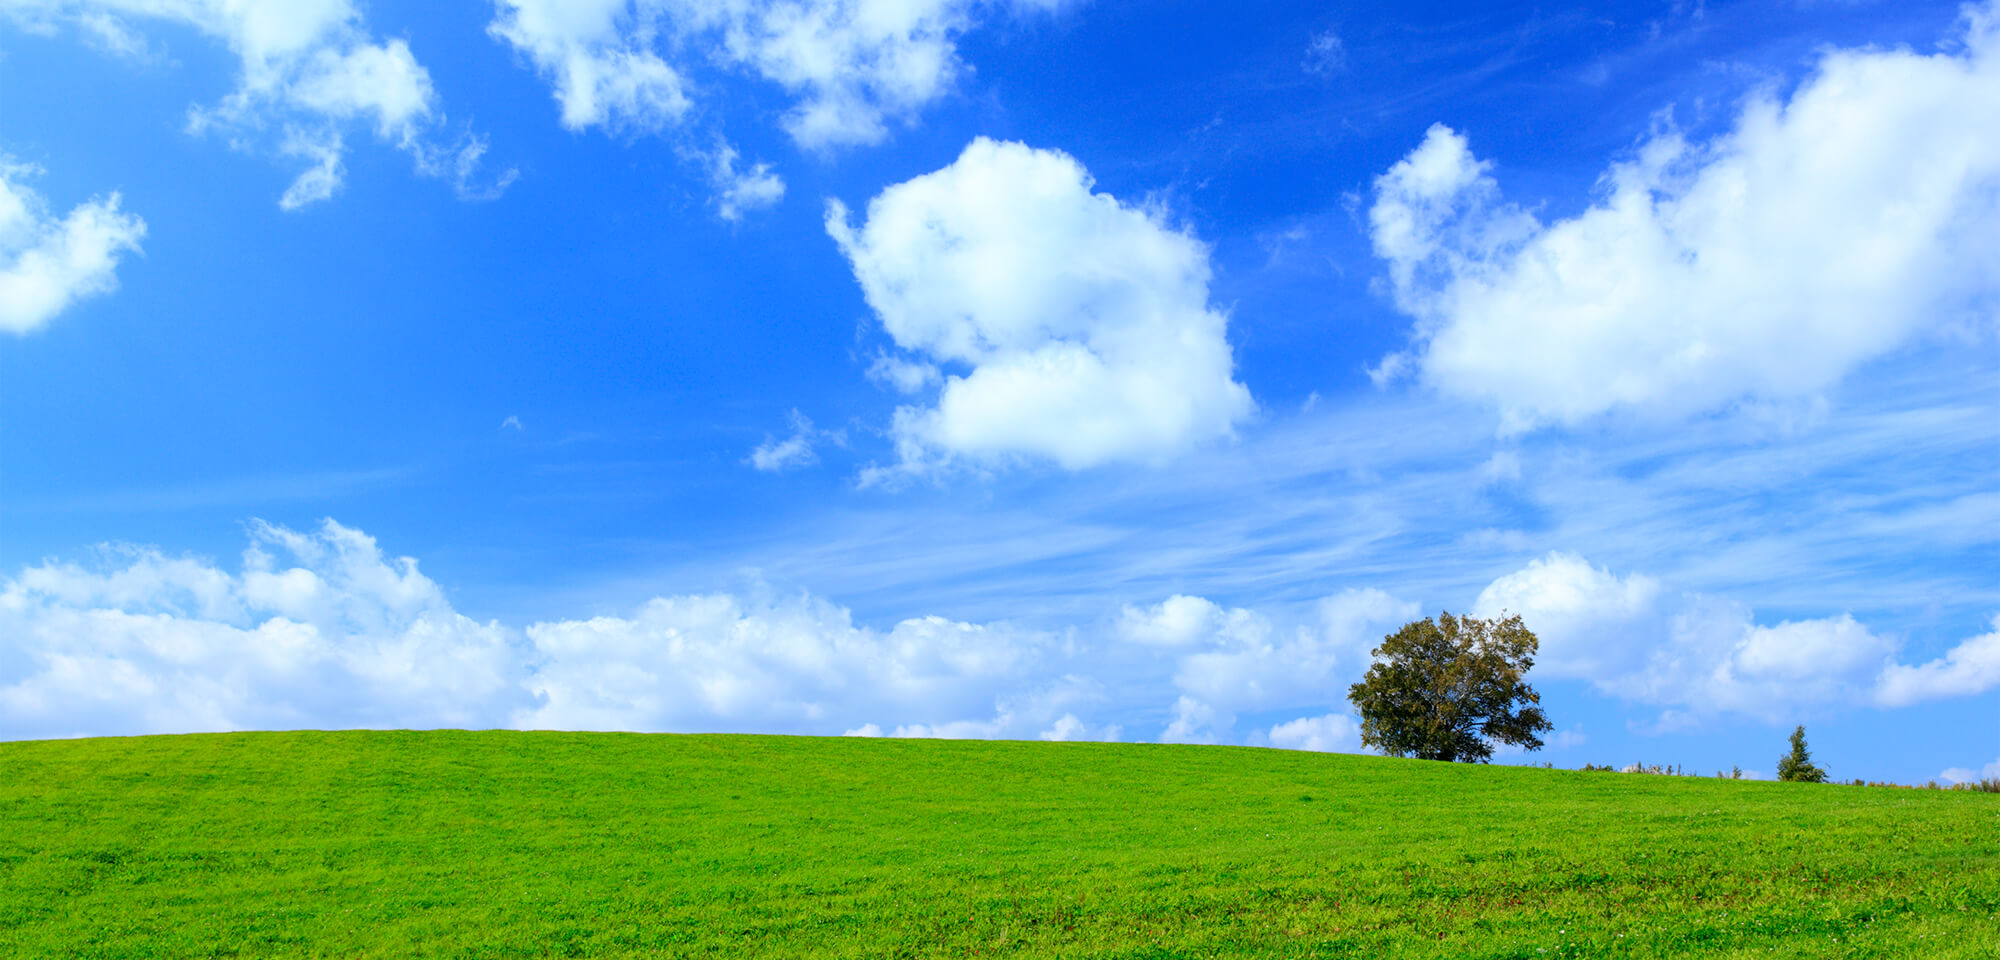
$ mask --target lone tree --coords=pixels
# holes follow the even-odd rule
[[[1540,642],[1517,615],[1491,619],[1453,616],[1446,611],[1436,621],[1428,618],[1407,623],[1372,652],[1375,661],[1362,681],[1351,686],[1350,699],[1363,717],[1362,742],[1389,755],[1446,761],[1487,762],[1493,753],[1492,741],[1535,750],[1545,745],[1537,735],[1551,729],[1535,691],[1523,680]]]
[[[1780,758],[1778,765],[1778,780],[1788,782],[1824,783],[1827,779],[1827,772],[1812,763],[1805,739],[1803,726],[1799,725],[1790,736],[1790,753]]]

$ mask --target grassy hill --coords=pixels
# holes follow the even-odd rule
[[[0,744],[0,957],[328,956],[1016,957],[1993,957],[2000,943],[2000,795],[1465,766],[1243,748],[608,734],[347,732],[247,734]]]

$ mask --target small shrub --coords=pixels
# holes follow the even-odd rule
[[[1668,776],[1687,776],[1685,768],[1679,765],[1661,765],[1639,762],[1622,767],[1618,772]]]

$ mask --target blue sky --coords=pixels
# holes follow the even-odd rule
[[[627,0],[429,4],[0,0],[0,738],[311,726],[485,726],[1175,740],[1359,750],[1344,694],[1382,634],[1423,613],[1521,611],[1545,644],[1535,677],[1558,731],[1534,763],[1648,762],[1769,772],[1796,722],[1834,776],[1912,781],[2000,772],[2000,6],[1917,2],[1620,4],[1553,12],[1527,5],[1110,3],[1105,0]]]

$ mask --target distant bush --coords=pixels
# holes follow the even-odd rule
[[[1649,765],[1642,763],[1633,763],[1619,770],[1623,773],[1636,773],[1654,775],[1684,775],[1684,771],[1678,765]]]
[[[1685,767],[1678,765],[1661,765],[1636,762],[1620,767],[1587,763],[1578,769],[1584,772],[1611,772],[1669,776],[1700,776],[1690,772]],[[1717,772],[1716,777],[1726,779],[1742,779],[1743,774],[1740,768],[1734,768],[1731,774]]]
[[[1967,781],[1946,785],[1933,780],[1922,784],[1907,784],[1884,781],[1875,781],[1858,778],[1846,781],[1831,781],[1832,785],[1847,786],[1888,787],[1908,789],[1994,793],[2000,793],[2000,777],[1989,777],[1978,780]],[[1699,776],[1678,765],[1664,765],[1637,763],[1618,766],[1587,763],[1576,769],[1582,772],[1629,773],[1671,776]],[[1733,780],[1746,780],[1746,772],[1739,766],[1733,766],[1729,771],[1717,771],[1713,776],[1718,779]],[[1830,782],[1823,780],[1812,780],[1804,782]],[[1824,772],[1813,766],[1822,776]]]
[[[2000,793],[2000,777],[1987,777],[1981,779],[1956,783],[1949,786],[1944,786],[1932,781],[1923,786],[1928,789],[1992,793]]]

